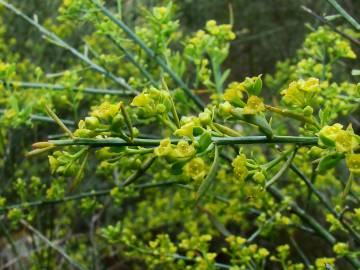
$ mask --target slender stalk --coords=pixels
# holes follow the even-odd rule
[[[17,88],[28,89],[51,90],[58,91],[62,91],[68,89],[68,87],[61,85],[57,84],[41,83],[30,82],[16,81],[6,81],[0,80],[0,84],[3,84],[15,89]],[[73,91],[86,93],[88,94],[111,95],[121,95],[119,96],[127,95],[132,96],[137,93],[133,91],[127,91],[112,89],[102,89],[90,87],[71,87],[70,89]]]
[[[345,20],[347,20],[349,24],[351,24],[356,30],[360,31],[360,24],[349,14],[338,4],[336,0],[327,0],[337,11],[341,16],[345,18]]]
[[[214,153],[214,157],[212,165],[206,177],[202,182],[196,194],[196,205],[200,202],[201,198],[205,195],[208,190],[213,182],[216,176],[219,164],[219,153],[218,146],[216,143],[214,146],[215,150]]]
[[[337,242],[337,239],[328,231],[311,216],[309,215],[300,207],[298,205],[294,200],[290,204],[290,210],[294,213],[311,227],[316,233],[318,235],[326,241],[332,246],[333,245]],[[284,199],[284,197],[278,189],[272,186],[271,186],[267,188],[267,190],[278,202],[282,202]],[[355,258],[349,255],[344,255],[345,259],[356,269],[360,269],[360,262]]]
[[[303,251],[300,247],[297,242],[292,235],[291,237],[290,235],[290,241],[293,246],[303,261],[307,269],[310,268],[311,263],[310,262],[309,260]]]
[[[224,125],[216,123],[213,123],[213,126],[222,133],[226,134],[226,135],[234,137],[238,137],[241,136],[241,133]]]
[[[171,95],[167,85],[163,77],[162,80],[162,84],[165,89],[169,94],[169,99],[171,103],[171,111],[176,124],[177,128],[180,128],[181,126],[179,117],[177,113],[175,104],[173,99]]]
[[[90,197],[101,197],[110,195],[112,189],[105,189],[103,190],[93,191],[81,193],[76,195],[68,196],[60,199],[50,200],[42,200],[22,203],[18,204],[10,205],[0,208],[0,213],[13,209],[17,208],[21,209],[35,207],[39,207],[43,206],[59,204],[64,203],[70,201],[75,201]],[[139,190],[144,189],[159,187],[168,186],[181,183],[180,181],[164,181],[164,182],[145,184],[135,185],[134,188]]]
[[[32,19],[14,6],[3,0],[0,0],[0,4],[1,4],[19,16],[39,30],[39,31],[56,44],[64,48],[70,52],[75,56],[90,66],[90,68],[102,74],[112,80],[116,83],[121,86],[126,90],[136,92],[130,85],[128,85],[124,79],[116,76],[112,73],[106,70],[102,67],[98,65],[91,60],[85,55],[81,53],[63,40],[54,33],[50,31],[36,21]]]
[[[342,218],[341,214],[336,211],[335,210],[327,199],[323,193],[322,193],[317,189],[315,187],[312,183],[300,170],[295,164],[291,164],[290,167],[305,183],[312,192],[316,195],[319,200],[334,217],[341,222],[345,229],[347,229],[349,232],[354,238],[357,243],[360,244],[360,236],[353,227],[349,224]]]
[[[290,111],[291,110],[283,109],[279,108],[268,105],[265,105],[265,108],[270,111],[287,117],[300,121],[306,123],[313,125],[319,128],[320,127],[318,123],[312,119],[301,114]]]
[[[134,138],[134,133],[132,124],[131,119],[127,112],[125,108],[125,106],[122,102],[120,107],[121,111],[121,112],[123,116],[128,129],[130,134],[130,136],[131,142]]]
[[[136,180],[142,175],[144,174],[146,170],[150,168],[150,167],[156,159],[158,157],[154,156],[150,156],[145,162],[137,171],[126,179],[121,185],[121,187],[123,187],[127,186],[132,183]]]
[[[283,165],[277,173],[267,182],[265,186],[266,188],[270,186],[276,182],[285,172],[291,165],[294,158],[296,154],[297,150],[296,148],[292,153],[290,157],[288,159]]]
[[[311,15],[324,24],[329,26],[332,30],[353,43],[358,46],[360,46],[360,40],[357,39],[340,30],[324,18],[316,13],[312,10],[307,7],[303,6],[301,6],[302,9]]]
[[[126,57],[144,76],[146,78],[150,81],[152,85],[156,87],[160,85],[154,80],[154,79],[150,73],[139,63],[131,53],[130,51],[129,51],[118,42],[115,38],[110,35],[107,35],[107,38],[120,50],[124,53]]]
[[[75,138],[71,131],[70,131],[57,115],[53,112],[49,106],[45,104],[45,107],[46,111],[50,117],[54,120],[54,122],[58,124],[65,133],[66,133],[73,139]]]
[[[100,11],[112,21],[126,33],[129,37],[131,39],[137,44],[153,59],[160,65],[165,72],[169,74],[172,79],[179,85],[179,87],[183,89],[188,96],[190,98],[194,101],[198,108],[202,110],[205,106],[201,99],[190,90],[190,89],[180,77],[166,64],[164,60],[157,56],[155,52],[144,43],[125,23],[121,20],[117,18],[106,8],[97,0],[89,0],[97,7],[98,7]]]
[[[5,237],[9,243],[14,256],[18,258],[18,263],[20,270],[25,270],[25,268],[21,261],[20,255],[14,242],[11,235],[3,223],[3,222],[0,221],[0,231],[2,231]]]
[[[360,104],[360,98],[350,96],[342,95],[338,95],[337,98],[338,98],[351,101],[355,102],[359,102]]]
[[[289,149],[289,150],[282,152],[281,155],[277,156],[276,158],[265,164],[261,165],[261,166],[264,170],[268,170],[272,168],[287,157],[289,153],[293,151],[293,149]]]
[[[42,115],[32,114],[31,116],[30,114],[30,119],[34,121],[38,121],[52,123],[57,123],[50,117]],[[65,119],[60,119],[64,124],[70,126],[74,126],[76,125],[74,121]],[[4,109],[0,109],[0,114],[2,114],[6,111]]]
[[[82,266],[67,254],[63,249],[52,242],[47,238],[39,231],[37,230],[24,220],[21,220],[21,224],[38,237],[43,241],[49,246],[56,251],[69,262],[69,264],[73,266],[75,268],[81,270],[86,270]]]
[[[220,145],[263,144],[284,144],[307,145],[317,145],[318,139],[317,137],[286,136],[274,136],[273,138],[269,138],[265,136],[245,136],[243,137],[212,137],[212,142]],[[128,142],[122,139],[118,138],[106,138],[102,139],[94,138],[74,138],[76,139],[53,140],[49,140],[49,142],[57,146],[82,145],[88,145],[93,147],[116,146],[159,146],[161,139],[147,139],[135,138],[132,142]],[[172,144],[178,143],[180,139],[171,139]],[[195,139],[196,140],[200,139],[197,136]]]

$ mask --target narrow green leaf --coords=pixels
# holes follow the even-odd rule
[[[224,84],[228,77],[229,77],[230,73],[230,69],[228,69],[224,71],[221,77],[220,83],[221,85]]]
[[[205,131],[200,137],[198,143],[199,141],[199,147],[198,152],[201,153],[205,151],[212,142],[212,138],[211,134],[207,131]]]
[[[351,189],[353,179],[353,175],[354,174],[350,173],[349,178],[347,182],[342,195],[342,200],[341,198],[342,203],[344,203],[346,199],[346,198],[349,193]]]
[[[253,88],[253,94],[258,96],[261,92],[263,84],[262,81],[261,77],[259,76],[256,80],[254,85]]]
[[[317,172],[322,173],[332,168],[333,168],[344,158],[344,154],[340,153],[332,153],[322,158],[319,163],[317,167]]]
[[[190,159],[185,159],[187,160],[183,160],[173,163],[170,170],[171,174],[175,175],[179,175],[182,174],[182,169],[184,166],[189,160]]]
[[[219,160],[219,153],[217,144],[215,144],[215,154],[214,158],[213,163],[208,174],[201,184],[197,192],[196,197],[196,205],[206,193],[215,178],[217,171]]]

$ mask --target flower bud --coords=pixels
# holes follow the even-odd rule
[[[97,117],[91,116],[85,118],[85,122],[86,128],[90,129],[94,129],[98,128],[100,123]]]
[[[219,112],[222,117],[226,118],[231,116],[231,113],[233,109],[233,106],[228,102],[224,102],[219,105]]]
[[[38,142],[33,144],[32,143],[32,148],[35,149],[41,149],[50,147],[54,146],[54,144],[49,142]]]
[[[259,184],[263,184],[264,183],[266,178],[265,175],[261,172],[257,172],[253,175],[253,179]]]
[[[115,129],[121,129],[125,124],[123,116],[120,114],[118,114],[113,118],[112,123],[112,128]]]
[[[87,129],[78,129],[74,132],[74,136],[76,137],[83,138],[89,138],[94,136],[95,135],[94,131]]]
[[[313,108],[310,106],[306,106],[303,110],[304,116],[311,116],[313,113]]]
[[[159,113],[164,113],[166,110],[166,106],[163,104],[157,104],[156,107],[156,112]]]
[[[211,113],[207,111],[199,113],[199,117],[201,124],[205,126],[206,125],[210,123],[211,121]]]

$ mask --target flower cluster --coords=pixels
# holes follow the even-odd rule
[[[162,90],[157,89],[153,87],[144,90],[138,95],[132,101],[131,105],[140,108],[140,114],[141,114],[147,117],[149,116],[153,116],[165,114],[170,110],[171,106],[170,95],[168,91]]]
[[[341,129],[344,127],[341,124],[337,123],[331,126],[325,126],[320,130],[319,135],[319,144],[329,147],[335,147],[336,151],[342,153],[352,153],[355,148],[359,145],[357,137],[352,130],[351,126],[345,130]]]
[[[246,156],[243,154],[239,154],[232,162],[234,173],[238,181],[241,182],[246,178],[248,174],[248,170],[246,166],[247,162]]]
[[[287,89],[282,90],[281,94],[283,95],[283,101],[288,105],[295,107],[304,108],[304,107],[313,105],[316,100],[315,99],[320,90],[319,80],[316,78],[310,78],[306,80],[300,80],[290,83]]]

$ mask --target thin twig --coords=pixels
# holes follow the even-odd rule
[[[81,92],[89,94],[112,95],[121,95],[119,96],[127,95],[132,96],[136,94],[135,92],[131,91],[127,91],[112,89],[102,89],[90,87],[69,87],[57,84],[42,83],[34,82],[12,81],[8,81],[0,80],[0,84],[3,84],[11,88],[17,89],[15,88],[32,89],[46,90],[63,91],[69,89],[76,92]]]
[[[32,19],[14,6],[3,0],[0,0],[0,4],[4,5],[5,7],[13,12],[35,27],[43,34],[51,40],[56,44],[66,49],[70,52],[75,56],[90,66],[94,70],[102,74],[112,80],[116,83],[123,87],[127,90],[135,92],[135,90],[129,85],[128,85],[124,79],[116,76],[112,73],[106,70],[92,61],[85,55],[79,52],[79,51],[72,47],[58,36],[54,33],[50,31],[36,21]]]
[[[38,237],[48,245],[56,251],[63,257],[75,268],[80,270],[84,270],[86,269],[82,266],[67,254],[63,249],[52,242],[47,238],[40,232],[33,227],[27,222],[24,220],[20,220],[21,224]]]
[[[336,0],[327,0],[337,11],[341,16],[345,18],[345,20],[347,20],[349,24],[353,26],[357,31],[360,31],[360,24],[349,14],[338,4]]]
[[[320,21],[324,24],[329,26],[332,30],[353,43],[358,46],[360,46],[360,41],[357,39],[351,36],[346,33],[339,30],[332,24],[327,20],[321,16],[316,13],[312,10],[305,6],[301,6],[302,9]]]
[[[290,165],[291,167],[292,162],[296,155],[297,149],[298,148],[295,148],[292,153],[291,155],[283,165],[280,169],[265,185],[266,188],[270,186],[276,182],[285,172],[289,167]]]
[[[318,137],[285,136],[274,136],[273,138],[269,138],[265,136],[244,136],[242,137],[212,137],[212,142],[221,145],[231,145],[260,144],[293,144],[301,146],[306,145],[318,145]],[[132,142],[128,142],[122,139],[118,138],[106,138],[102,139],[98,138],[74,138],[76,139],[53,140],[49,140],[49,142],[57,146],[84,145],[88,145],[94,147],[117,146],[159,146],[161,139],[147,139],[135,138]],[[171,139],[171,143],[174,144],[178,143],[181,139]],[[196,140],[200,139],[197,136],[195,139]]]
[[[59,204],[70,201],[75,201],[90,197],[99,197],[106,196],[110,195],[112,189],[106,189],[102,190],[86,192],[75,195],[69,196],[63,198],[51,200],[42,200],[29,202],[25,202],[18,204],[10,205],[0,208],[0,213],[13,209],[17,208],[21,209],[25,208],[38,207],[50,205]],[[181,183],[180,181],[164,181],[166,182],[153,183],[149,183],[145,184],[135,185],[134,188],[140,190],[145,189],[165,186],[169,186]]]
[[[194,101],[198,108],[202,110],[205,107],[203,102],[198,96],[194,94],[181,78],[167,65],[163,59],[162,59],[137,36],[123,21],[117,18],[106,8],[97,0],[90,0],[95,6],[99,8],[99,10],[119,27],[137,44],[153,59],[161,66],[164,71],[170,75],[170,76],[184,91],[188,96],[190,98]]]

